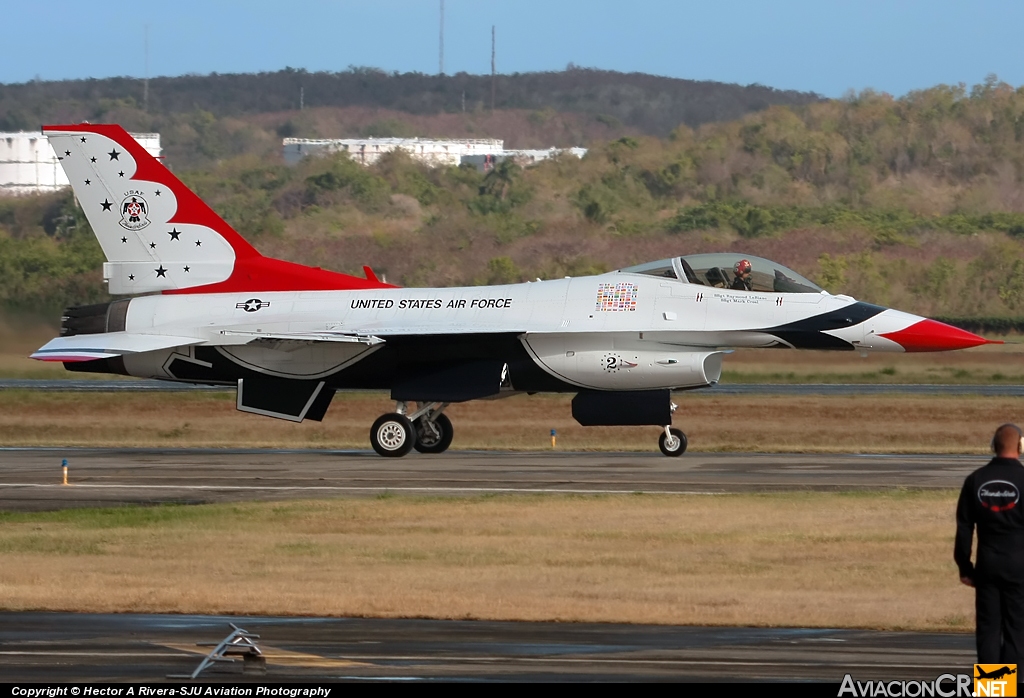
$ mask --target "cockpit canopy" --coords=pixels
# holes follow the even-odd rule
[[[712,253],[691,255],[652,262],[621,269],[620,273],[634,273],[680,280],[693,284],[721,288],[730,288],[760,292],[793,293],[822,293],[823,289],[799,274],[788,268],[766,259],[754,256],[735,253]],[[744,260],[750,263],[751,271],[748,286],[738,281],[736,272]]]

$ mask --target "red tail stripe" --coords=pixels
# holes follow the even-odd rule
[[[287,291],[354,290],[395,288],[395,286],[371,280],[261,256],[241,263],[236,261],[233,273],[227,280],[218,283],[184,289],[163,291],[169,294]]]
[[[163,165],[151,155],[119,125],[96,124],[44,125],[43,132],[93,133],[111,139],[133,157],[138,168],[132,179],[156,182],[174,192],[178,205],[176,213],[168,222],[203,225],[217,232],[233,247],[236,257],[232,273],[225,281],[203,286],[164,291],[165,294],[176,294],[265,291],[354,290],[396,287],[382,282],[374,276],[368,279],[306,266],[263,256]]]
[[[43,126],[43,132],[52,131],[94,133],[113,140],[135,159],[137,167],[133,180],[157,182],[173,191],[178,203],[178,209],[168,223],[187,223],[207,226],[222,235],[234,249],[237,260],[261,256],[258,251],[235,231],[204,202],[149,153],[119,124],[79,124],[67,125]]]

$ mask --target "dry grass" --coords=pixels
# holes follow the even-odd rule
[[[799,494],[698,496],[523,496],[434,499],[384,497],[379,499],[86,510],[4,516],[0,534],[0,597],[3,608],[95,612],[165,612],[568,620],[730,625],[736,624],[965,630],[971,623],[972,593],[960,585],[951,558],[954,492],[897,492],[882,494]]]
[[[828,452],[984,452],[993,427],[1007,421],[1024,422],[1024,403],[1018,398],[879,396],[715,396],[688,393],[676,397],[681,406],[674,421],[686,431],[694,451]],[[156,394],[46,393],[0,390],[0,446],[76,446],[369,448],[368,427],[377,416],[394,408],[384,394],[338,394],[323,423],[307,422],[296,424],[235,411],[233,393]],[[572,418],[568,396],[538,395],[454,405],[448,411],[456,430],[454,449],[550,449],[550,428],[558,431],[558,448],[564,450],[655,450],[657,431],[652,427],[582,428]]]
[[[58,335],[58,330],[37,321],[11,321],[0,314],[0,378],[21,378],[50,379],[69,378],[75,375],[65,370],[61,364],[46,363],[30,359],[29,355],[48,341]]]
[[[728,356],[724,362],[723,383],[919,383],[942,384],[1024,384],[1024,338],[1017,336],[1001,337],[1006,343],[1002,345],[988,345],[965,351],[910,354],[872,354],[865,358],[854,352],[814,351],[769,351],[753,349],[741,349]]]

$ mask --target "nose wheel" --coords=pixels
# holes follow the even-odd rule
[[[686,450],[688,443],[686,435],[681,430],[666,426],[659,438],[659,447],[661,451],[665,456],[676,457],[681,456]]]
[[[387,457],[401,457],[407,454],[414,448],[420,453],[431,454],[438,454],[448,450],[453,438],[453,427],[449,418],[442,413],[449,403],[418,403],[418,409],[410,413],[406,402],[397,402],[396,412],[383,415],[376,420],[370,430],[370,439],[372,447],[379,455]]]

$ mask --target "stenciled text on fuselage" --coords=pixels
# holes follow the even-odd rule
[[[504,309],[511,308],[513,299],[509,298],[485,298],[463,299],[451,299],[446,302],[438,298],[410,299],[389,299],[373,298],[371,299],[353,299],[350,305],[351,309],[389,309],[395,307],[399,309],[462,309],[466,308],[475,309]]]

